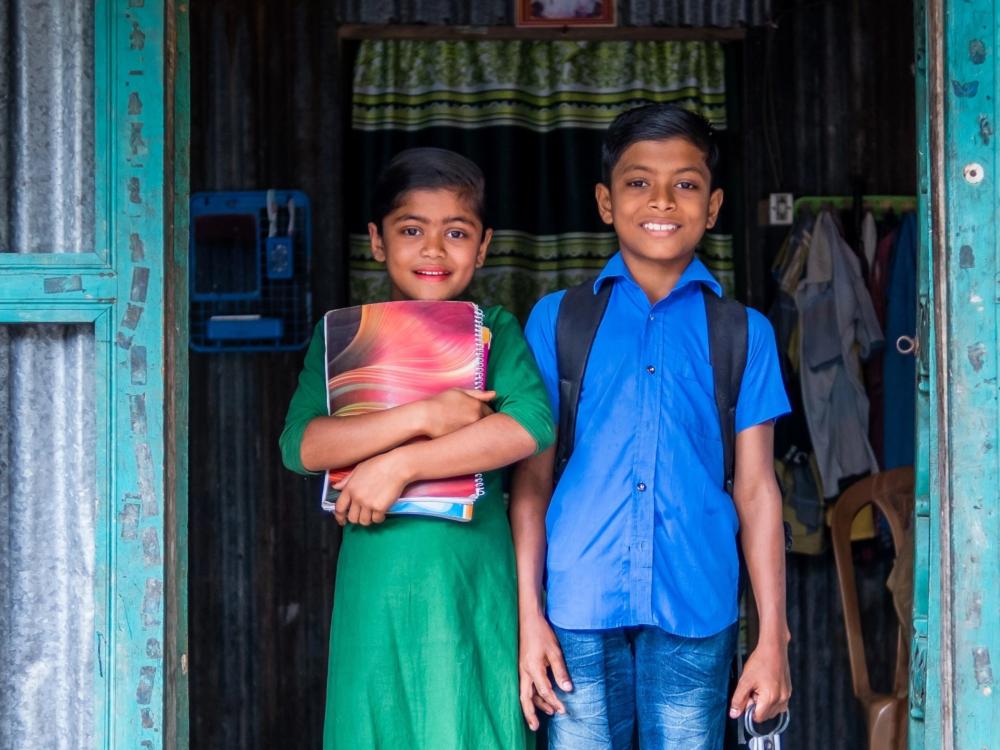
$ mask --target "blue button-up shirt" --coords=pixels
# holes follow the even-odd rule
[[[581,389],[573,454],[553,494],[547,517],[547,608],[552,623],[568,629],[599,629],[653,624],[681,637],[705,637],[721,631],[737,620],[737,517],[732,499],[724,492],[722,443],[709,352],[702,284],[721,295],[721,288],[701,262],[694,258],[668,296],[651,305],[618,253],[608,263],[593,287],[614,283],[608,307],[593,344]],[[774,334],[766,317],[749,309],[747,362],[736,411],[736,431],[772,420],[790,410],[778,366]],[[564,291],[540,299],[526,326],[526,337],[535,355],[555,409],[558,414],[558,377],[555,344],[556,317]]]

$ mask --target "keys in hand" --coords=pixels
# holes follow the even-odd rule
[[[789,725],[789,713],[786,711],[771,719],[760,724],[755,723],[753,719],[754,704],[749,704],[742,718],[744,734],[748,739],[748,750],[781,750],[781,735]]]

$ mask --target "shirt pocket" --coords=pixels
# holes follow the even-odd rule
[[[673,349],[664,356],[667,371],[671,376],[663,385],[665,389],[663,401],[665,407],[691,436],[721,442],[721,438],[718,412],[715,400],[713,374],[710,363],[699,356]]]

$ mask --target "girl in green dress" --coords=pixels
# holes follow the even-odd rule
[[[379,412],[349,417],[326,416],[323,328],[317,325],[280,439],[284,464],[295,472],[311,473],[358,464],[343,485],[336,507],[336,519],[345,527],[337,569],[329,658],[324,748],[343,750],[521,750],[532,742],[518,700],[516,581],[512,540],[501,489],[500,469],[550,446],[555,436],[546,393],[516,319],[500,307],[485,309],[484,322],[492,334],[485,392],[452,389],[431,398]],[[482,267],[492,233],[483,223],[484,180],[481,171],[469,160],[449,151],[422,148],[406,150],[393,159],[377,183],[369,232],[373,257],[388,268],[393,300],[438,300],[462,298],[476,268]],[[386,516],[387,510],[410,482],[485,472],[485,494],[477,500],[470,523],[411,516]]]

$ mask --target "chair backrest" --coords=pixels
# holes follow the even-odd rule
[[[831,534],[844,614],[853,686],[856,697],[867,707],[875,700],[891,696],[878,695],[872,690],[867,667],[850,540],[852,522],[859,511],[869,503],[875,505],[887,518],[897,555],[901,549],[912,521],[914,502],[914,477],[912,467],[905,467],[877,474],[855,483],[839,497],[833,510],[831,521]],[[907,624],[900,622],[898,632],[894,684],[894,696],[905,695],[908,688],[909,650]]]

